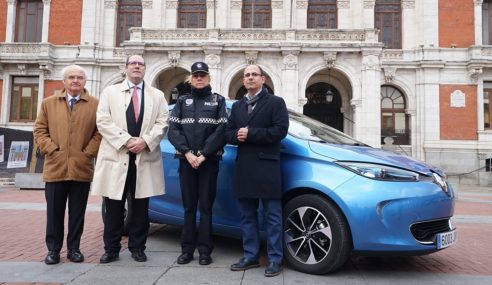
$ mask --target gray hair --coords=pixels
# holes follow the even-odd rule
[[[87,79],[87,74],[86,70],[82,67],[78,65],[72,64],[74,65],[70,65],[63,68],[61,72],[64,80],[68,72],[73,70],[82,71],[82,72],[84,75],[84,79]]]

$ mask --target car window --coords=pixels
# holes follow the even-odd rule
[[[298,138],[313,141],[332,143],[338,144],[357,145],[365,146],[365,144],[354,139],[346,134],[320,122],[301,114],[293,111],[289,111],[290,122],[289,129],[289,134]]]

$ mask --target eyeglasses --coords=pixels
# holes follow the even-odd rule
[[[69,75],[67,78],[67,79],[73,81],[73,80],[77,80],[81,81],[86,79],[85,78],[84,76],[77,76]]]
[[[262,76],[262,74],[256,73],[247,73],[245,74],[244,75],[245,78],[252,76],[253,77]]]
[[[201,77],[205,77],[209,74],[205,73],[194,73],[193,72],[192,77],[197,78]]]
[[[137,66],[135,65],[145,66],[145,63],[140,61],[130,61],[126,64],[128,65]]]

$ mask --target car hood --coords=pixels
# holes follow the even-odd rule
[[[440,169],[410,157],[384,150],[367,146],[358,146],[334,144],[310,141],[309,144],[311,150],[320,155],[331,158],[338,161],[343,161],[364,162],[387,165],[414,171],[430,176],[434,172],[442,176],[444,175],[443,171]]]

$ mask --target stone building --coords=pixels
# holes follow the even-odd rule
[[[242,70],[250,63],[259,64],[268,76],[267,87],[276,94],[284,98],[289,108],[301,112],[326,123],[372,146],[386,148],[409,155],[441,167],[464,183],[492,185],[492,175],[488,171],[492,157],[491,101],[492,96],[492,7],[487,0],[190,0],[0,0],[0,128],[31,131],[40,101],[62,87],[60,70],[66,65],[74,63],[84,66],[88,72],[87,87],[95,97],[107,86],[121,81],[126,55],[142,53],[147,63],[146,80],[164,92],[171,103],[189,87],[182,83],[194,61],[206,61],[210,67],[213,89],[231,99],[239,99],[244,93],[242,86]]]

